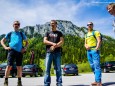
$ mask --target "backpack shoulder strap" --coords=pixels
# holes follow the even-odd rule
[[[92,33],[92,34],[96,40],[95,31],[92,32]],[[102,41],[102,34],[100,32],[100,37]]]
[[[92,31],[92,34],[95,39],[96,39],[95,32],[96,31]]]
[[[8,34],[8,38],[10,38],[10,37],[12,33],[13,32],[9,32]]]
[[[21,31],[20,34],[22,38],[23,41],[23,33]]]
[[[87,38],[87,34],[89,33],[86,33],[85,36],[85,38]]]
[[[8,42],[12,41],[11,40],[11,36],[12,32],[9,32],[8,35]]]

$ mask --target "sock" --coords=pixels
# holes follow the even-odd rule
[[[19,76],[18,81],[21,81],[21,77],[20,78]]]
[[[5,81],[8,81],[8,78],[5,78]]]

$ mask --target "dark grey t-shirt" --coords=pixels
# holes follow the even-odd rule
[[[46,32],[45,37],[49,38],[48,39],[48,41],[50,41],[54,43],[58,43],[60,41],[60,37],[63,37],[63,34],[59,31],[49,31],[51,32]],[[51,45],[46,45],[46,50],[47,52],[51,52],[50,49]],[[57,47],[59,48],[54,48],[56,49],[52,52],[60,52],[61,51],[61,47]]]

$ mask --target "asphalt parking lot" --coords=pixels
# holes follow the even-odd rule
[[[93,73],[88,73],[90,74],[80,74],[77,76],[65,76],[61,77],[63,78],[63,86],[92,86],[90,85],[93,81],[94,83],[94,77]],[[22,78],[22,82],[23,86],[43,86],[44,84],[44,77],[24,77],[26,78]],[[102,86],[115,86],[115,72],[111,73],[102,73],[102,82],[104,85]],[[7,86],[17,86],[17,78],[9,78],[9,85]],[[56,86],[56,78],[57,77],[53,76],[51,78],[51,86]],[[3,85],[4,79],[5,78],[0,78],[0,86],[5,86]]]

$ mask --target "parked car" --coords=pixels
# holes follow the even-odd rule
[[[115,61],[108,61],[103,63],[102,62],[101,67],[103,72],[105,73],[110,71],[114,71],[115,69]]]
[[[6,70],[7,63],[4,63],[0,64],[0,75],[1,79],[5,74],[5,70]],[[11,69],[10,71],[10,75],[13,77],[16,77],[17,73],[17,69],[15,64],[14,64]]]
[[[64,65],[61,65],[61,69],[62,75],[64,74],[63,69]],[[54,66],[54,74],[56,74],[56,70]]]
[[[78,75],[78,69],[77,65],[73,64],[66,64],[63,69],[63,74],[64,76],[69,74]]]
[[[38,75],[43,76],[43,70],[35,64],[27,64],[29,65],[25,65],[23,66],[22,75],[24,78],[26,75],[30,75],[30,77],[34,76],[37,77]]]
[[[64,74],[64,70],[63,69],[65,65],[61,65],[61,69],[62,75]]]

